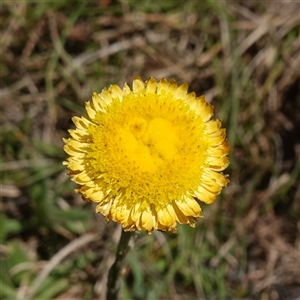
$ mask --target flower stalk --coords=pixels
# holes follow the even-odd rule
[[[115,262],[114,262],[109,271],[107,285],[107,291],[106,300],[113,300],[117,299],[120,287],[120,277],[119,275],[124,262],[125,257],[129,250],[129,242],[133,234],[132,232],[122,230],[121,236],[120,239],[117,250]]]

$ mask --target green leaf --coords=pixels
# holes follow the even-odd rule
[[[0,280],[0,295],[1,299],[6,300],[16,299],[17,292],[16,288],[12,285],[9,284],[5,282],[1,279]]]
[[[2,243],[6,238],[9,234],[16,234],[20,232],[21,232],[22,228],[21,224],[19,221],[7,218],[5,215],[1,214],[0,215],[1,222],[0,239],[0,243]]]
[[[24,249],[24,246],[17,240],[13,240],[8,244],[7,249],[7,266],[9,271],[14,268],[15,269],[22,264],[29,262],[30,262],[30,260],[27,255],[27,254]],[[25,271],[21,271],[14,275],[12,275],[12,278],[16,283],[20,284],[21,281],[23,276],[29,270],[23,270]]]
[[[51,276],[45,279],[45,280],[38,289],[34,296],[34,299],[38,300],[39,299],[47,300],[51,300],[60,293],[67,289],[69,286],[69,281],[65,278],[56,278]]]

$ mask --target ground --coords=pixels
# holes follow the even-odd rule
[[[187,81],[190,90],[204,96],[215,106],[215,117],[222,119],[231,146],[230,167],[224,172],[230,175],[230,182],[213,205],[202,205],[204,218],[200,219],[195,229],[181,225],[177,234],[156,231],[151,235],[141,232],[136,235],[122,271],[122,287],[120,299],[246,299],[297,300],[300,295],[300,190],[299,186],[300,162],[300,36],[300,3],[296,1],[117,1],[108,0],[73,2],[64,0],[50,2],[6,0],[0,6],[1,30],[1,187],[1,299],[104,299],[108,268],[112,264],[120,232],[119,224],[106,223],[102,216],[95,214],[93,204],[84,201],[77,195],[62,163],[66,156],[62,149],[62,137],[68,137],[68,129],[73,127],[70,117],[84,113],[84,102],[90,100],[92,92],[98,92],[112,84],[130,84],[135,76],[174,79],[180,84]]]

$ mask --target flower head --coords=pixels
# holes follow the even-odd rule
[[[108,90],[104,89],[100,94],[94,93],[91,101],[86,103],[87,116],[72,118],[77,129],[69,130],[71,138],[64,140],[65,144],[64,150],[70,155],[64,163],[69,170],[69,174],[79,187],[76,191],[86,199],[97,203],[96,211],[102,213],[106,219],[120,223],[125,230],[144,230],[151,234],[154,229],[176,231],[177,222],[194,226],[201,213],[199,200],[209,204],[213,202],[222,189],[228,182],[227,176],[221,173],[229,164],[227,156],[230,150],[226,137],[225,129],[221,129],[221,120],[210,120],[213,114],[213,106],[207,103],[204,96],[196,97],[195,93],[188,93],[188,84],[177,86],[176,82],[163,79],[158,82],[152,77],[146,83],[137,77],[133,81],[132,91],[126,83],[122,89],[113,84]]]

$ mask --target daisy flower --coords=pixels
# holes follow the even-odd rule
[[[69,156],[65,162],[72,180],[80,186],[76,190],[84,199],[97,203],[96,211],[103,214],[106,219],[120,223],[125,231],[144,230],[150,234],[154,229],[176,232],[177,223],[188,224],[194,227],[201,214],[200,201],[210,204],[228,183],[228,177],[221,172],[229,165],[228,155],[230,151],[225,129],[221,129],[221,120],[211,120],[213,113],[213,106],[206,102],[204,96],[196,97],[195,92],[189,93],[187,83],[178,86],[174,80],[168,82],[165,78],[157,82],[153,77],[144,83],[138,76],[133,81],[131,90],[126,83],[122,89],[115,84],[99,93],[94,93],[91,101],[86,103],[86,116],[72,118],[76,128],[69,130],[71,137],[64,140],[65,144],[64,149]]]

